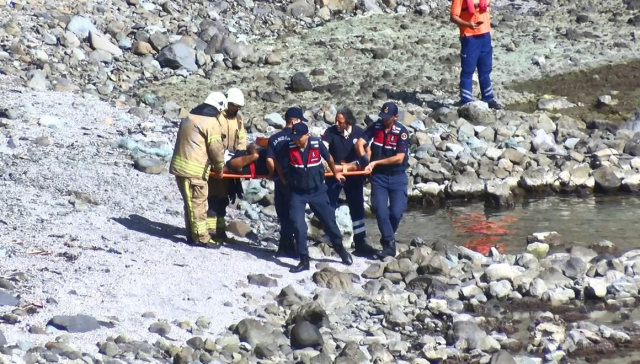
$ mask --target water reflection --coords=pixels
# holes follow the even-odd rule
[[[408,243],[412,238],[419,236],[429,240],[442,237],[480,252],[487,253],[491,247],[496,247],[502,252],[521,252],[526,245],[526,236],[534,232],[555,231],[563,236],[565,243],[587,245],[603,240],[612,241],[622,251],[640,247],[640,229],[636,224],[640,203],[640,198],[634,196],[624,197],[599,196],[583,199],[572,197],[556,197],[527,200],[513,209],[504,211],[485,210],[483,204],[449,207],[434,211],[421,211],[415,210],[407,212],[402,222],[397,235],[399,241]],[[375,219],[368,219],[368,231],[373,240],[379,238]]]

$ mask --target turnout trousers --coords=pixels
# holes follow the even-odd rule
[[[224,229],[226,226],[226,210],[229,204],[229,181],[224,179],[219,179],[209,178],[209,189],[207,219],[207,227],[211,233],[215,234],[220,229]]]
[[[390,242],[395,240],[395,235],[403,215],[406,210],[408,201],[408,192],[407,194],[408,180],[406,175],[403,171],[402,173],[390,174],[375,173],[371,175],[371,197],[372,209],[376,217],[378,227],[382,237],[383,241]]]
[[[352,222],[354,237],[354,242],[357,247],[365,244],[366,233],[365,226],[364,190],[364,179],[359,177],[354,176],[346,179],[342,184],[333,178],[328,178],[325,182],[327,186],[327,192],[331,206],[335,209],[338,207],[338,201],[341,190],[344,189],[345,194]]]
[[[476,69],[478,70],[478,77],[483,101],[487,103],[493,101],[494,97],[490,76],[492,69],[492,51],[491,32],[473,36],[460,37],[461,45],[461,62],[460,85],[460,101],[463,104],[473,101],[472,84],[473,75]]]
[[[178,186],[184,202],[184,210],[185,222],[187,233],[187,241],[202,243],[208,243],[211,239],[207,227],[207,208],[208,185],[207,181],[197,178],[176,177],[176,178]]]
[[[297,247],[297,252],[301,255],[308,255],[307,234],[308,228],[305,218],[305,207],[308,204],[321,223],[325,231],[328,235],[334,248],[342,245],[342,237],[336,222],[335,211],[330,204],[325,184],[315,190],[307,192],[295,191],[290,191],[290,214]]]

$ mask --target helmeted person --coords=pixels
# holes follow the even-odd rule
[[[221,131],[222,139],[222,143],[225,149],[233,153],[237,151],[245,150],[247,146],[246,133],[242,117],[239,113],[240,109],[245,105],[244,95],[240,89],[234,87],[229,89],[227,93],[227,97],[228,107],[218,116],[218,126]],[[226,242],[226,210],[229,204],[229,191],[230,181],[225,179],[210,180],[209,187],[210,194],[208,199],[209,205],[207,224],[216,241],[221,242]]]
[[[490,108],[501,109],[501,105],[495,100],[490,76],[492,69],[492,49],[490,15],[489,6],[490,0],[452,0],[450,11],[450,21],[458,25],[460,34],[461,50],[460,95],[460,106],[473,101],[472,85],[473,75],[477,67],[482,99]]]
[[[366,242],[364,195],[364,186],[365,178],[361,176],[351,176],[342,183],[333,178],[326,179],[327,191],[330,203],[334,209],[338,207],[338,201],[341,190],[344,190],[352,221],[355,249],[354,254],[358,255],[367,256],[375,252]],[[356,119],[352,111],[346,107],[337,112],[334,125],[326,129],[322,137],[323,141],[327,147],[335,163],[340,165],[357,162],[359,158],[356,152],[355,144],[365,130],[356,124]]]
[[[285,176],[279,167],[279,176],[289,189],[290,194],[289,201],[291,219],[298,252],[300,256],[300,263],[289,271],[293,273],[301,272],[310,269],[310,262],[307,241],[307,232],[308,228],[305,218],[305,210],[307,203],[322,224],[323,228],[330,238],[333,248],[338,254],[344,264],[349,265],[353,263],[351,255],[347,252],[342,242],[342,236],[336,222],[335,209],[330,205],[327,194],[327,188],[324,182],[324,168],[322,164],[322,159],[326,160],[336,180],[340,181],[344,178],[340,172],[336,171],[333,159],[319,137],[310,137],[308,128],[305,123],[297,123],[292,126],[292,140],[287,148],[281,149],[280,153],[288,154],[289,167]]]
[[[358,155],[362,160],[362,164],[366,165],[365,170],[371,172],[371,199],[372,209],[376,216],[377,223],[381,234],[381,244],[383,249],[377,252],[376,256],[380,259],[396,255],[395,234],[406,209],[408,200],[408,178],[405,172],[408,167],[408,149],[409,145],[408,132],[404,125],[397,121],[398,108],[393,102],[387,102],[382,107],[377,121],[368,126],[356,144]],[[371,153],[370,161],[364,150],[365,145],[371,141]]]
[[[225,151],[217,118],[227,106],[226,97],[220,92],[212,92],[202,104],[192,109],[187,117],[183,119],[180,125],[170,166],[169,172],[176,176],[177,183],[184,202],[185,225],[186,225],[188,243],[203,244],[210,247],[220,246],[210,237],[207,226],[207,219],[209,184],[211,167],[213,167],[217,181],[222,178],[223,172]]]
[[[298,258],[298,254],[295,244],[289,208],[289,194],[286,186],[275,172],[276,170],[276,165],[281,169],[285,176],[289,167],[288,154],[278,152],[283,148],[289,148],[289,143],[292,139],[292,126],[300,122],[307,122],[302,110],[296,107],[292,107],[286,110],[285,117],[286,125],[281,131],[270,136],[268,140],[267,153],[267,166],[269,170],[269,175],[274,177],[274,200],[276,212],[280,226],[280,232],[279,245],[275,256],[282,256]]]

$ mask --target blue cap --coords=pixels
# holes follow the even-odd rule
[[[288,109],[287,110],[285,114],[285,120],[291,119],[292,118],[296,118],[304,122],[308,121],[304,116],[302,109],[296,107],[292,107]]]
[[[292,130],[292,140],[296,141],[297,140],[298,140],[303,136],[309,133],[309,129],[305,123],[300,122],[293,125]]]
[[[398,108],[395,103],[391,102],[386,102],[382,107],[380,112],[378,116],[383,120],[387,120],[392,117],[398,115]]]

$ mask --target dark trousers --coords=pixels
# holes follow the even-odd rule
[[[320,221],[324,230],[328,235],[334,247],[342,245],[342,237],[336,222],[335,214],[335,210],[329,202],[326,186],[324,184],[316,190],[308,192],[303,192],[294,190],[290,192],[290,214],[297,246],[298,253],[302,255],[308,255],[307,236],[308,227],[305,218],[305,208],[307,203]]]
[[[472,84],[473,75],[477,67],[480,87],[483,101],[487,102],[491,102],[494,97],[490,76],[492,69],[492,46],[490,33],[486,33],[480,35],[464,37],[460,37],[461,45],[461,61],[460,84],[460,95],[461,103],[467,103],[473,101]]]
[[[215,233],[217,229],[222,229],[226,227],[226,210],[229,204],[229,180],[210,178],[208,182],[209,184],[209,192],[207,200],[208,201],[207,226],[210,232]]]
[[[359,177],[349,177],[342,184],[333,178],[328,178],[325,182],[327,186],[327,192],[331,206],[335,209],[338,207],[338,201],[340,192],[344,188],[346,198],[349,209],[352,222],[354,237],[354,242],[356,246],[364,244],[366,236],[365,223],[364,194],[364,179]]]
[[[408,185],[408,180],[405,173],[400,173],[391,175],[374,173],[371,177],[371,197],[372,209],[376,216],[378,227],[384,241],[389,242],[395,240],[395,235],[403,215],[406,210],[408,201],[408,195],[407,191]]]
[[[282,245],[293,247],[293,228],[290,216],[289,195],[287,188],[278,178],[274,183],[275,185],[274,191],[275,207],[276,212],[280,225],[280,237],[279,244]]]

